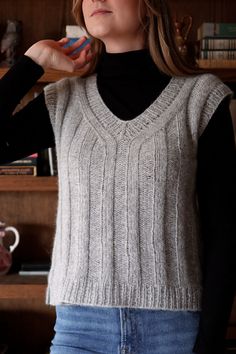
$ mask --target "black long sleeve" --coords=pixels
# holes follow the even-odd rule
[[[54,146],[54,136],[47,108],[45,103],[44,94],[42,93],[21,110],[13,115],[13,112],[17,105],[27,92],[34,86],[36,82],[43,73],[43,69],[27,56],[23,56],[14,67],[13,66],[0,81],[0,163],[5,163],[19,159],[41,150],[50,146]]]
[[[199,140],[198,149],[198,160],[197,187],[199,207],[202,225],[202,230],[204,250],[204,266],[203,273],[204,277],[203,306],[199,332],[195,347],[196,353],[207,354],[223,354],[225,345],[224,340],[235,294],[236,274],[236,225],[235,221],[236,209],[236,155],[233,128],[227,97],[220,105]]]

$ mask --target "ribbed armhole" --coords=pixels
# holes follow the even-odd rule
[[[55,127],[56,113],[57,95],[56,83],[52,83],[54,84],[46,85],[48,86],[44,87],[45,98],[45,102],[48,109],[51,122],[54,131],[55,133]]]
[[[203,132],[208,124],[208,123],[222,101],[226,96],[230,96],[232,99],[233,95],[233,92],[229,89],[230,88],[226,85],[219,79],[215,76],[210,74],[206,75],[205,76],[204,74],[205,78],[204,86],[209,88],[209,94],[206,98],[205,104],[201,113],[201,115],[198,128],[198,137],[200,137]]]

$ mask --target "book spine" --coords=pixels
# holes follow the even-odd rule
[[[214,34],[214,23],[202,23],[202,24],[198,30],[197,34],[198,38],[198,40],[201,40],[203,37],[208,36],[213,36]]]
[[[236,38],[229,39],[216,38],[212,38],[212,37],[210,38],[205,38],[201,40],[201,50],[236,50]]]
[[[216,26],[216,35],[220,35],[226,37],[224,36],[236,37],[236,23],[217,23]]]
[[[226,60],[236,60],[236,51],[230,50],[225,50],[227,51],[221,50],[222,51],[213,50],[215,51],[205,50],[201,50],[200,53],[200,59],[209,59]]]
[[[205,37],[217,36],[226,37],[236,37],[236,23],[222,23],[205,22],[204,21],[197,31],[197,39],[200,40]]]
[[[26,271],[20,270],[19,273],[19,275],[24,275],[28,276],[33,275],[48,275],[49,273],[49,271]]]
[[[38,154],[34,154],[27,157],[23,158],[19,160],[12,161],[12,162],[4,164],[4,166],[35,166],[37,165],[37,162]]]
[[[37,159],[23,159],[21,160],[17,160],[7,164],[4,164],[4,166],[37,166]]]
[[[48,148],[48,155],[50,171],[51,176],[55,176],[58,175],[57,166],[57,160],[55,147],[51,148]]]
[[[37,170],[36,166],[0,166],[0,175],[27,175],[36,176],[37,174]]]

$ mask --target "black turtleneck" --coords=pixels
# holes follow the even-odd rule
[[[199,139],[197,160],[198,164],[197,173],[197,193],[202,224],[202,231],[205,251],[204,256],[204,275],[203,308],[200,321],[199,330],[194,349],[196,353],[207,354],[223,354],[224,340],[234,297],[236,260],[235,253],[235,228],[236,200],[235,183],[236,177],[234,132],[227,98],[219,106]],[[43,69],[29,58],[24,56],[8,72],[0,81],[0,163],[9,162],[54,145],[54,136],[45,101],[44,93],[42,93],[24,108],[13,116],[12,112],[25,94],[30,90],[43,73]],[[154,64],[147,50],[140,50],[131,52],[115,54],[104,53],[100,59],[97,69],[97,83],[99,92],[106,105],[119,119],[130,120],[145,110],[155,99],[169,82],[170,78],[159,71]]]
[[[169,82],[171,78],[160,72],[154,63],[147,49],[141,50],[122,53],[105,53],[101,56],[97,70],[97,82],[99,92],[105,103],[116,116],[123,120],[129,120],[134,118],[146,109],[158,96]]]

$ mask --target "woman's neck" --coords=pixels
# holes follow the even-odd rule
[[[98,75],[105,77],[117,77],[127,79],[138,76],[139,78],[154,79],[154,80],[162,74],[152,59],[148,49],[141,49],[137,50],[119,53],[111,53],[103,52],[100,58],[97,68]]]
[[[154,63],[147,49],[141,49],[143,50],[131,51],[124,53],[108,53],[104,52],[101,56],[97,68],[97,83],[99,92],[104,102],[116,116],[124,120],[132,119],[146,109],[157,97],[169,82],[170,78],[161,72]]]

